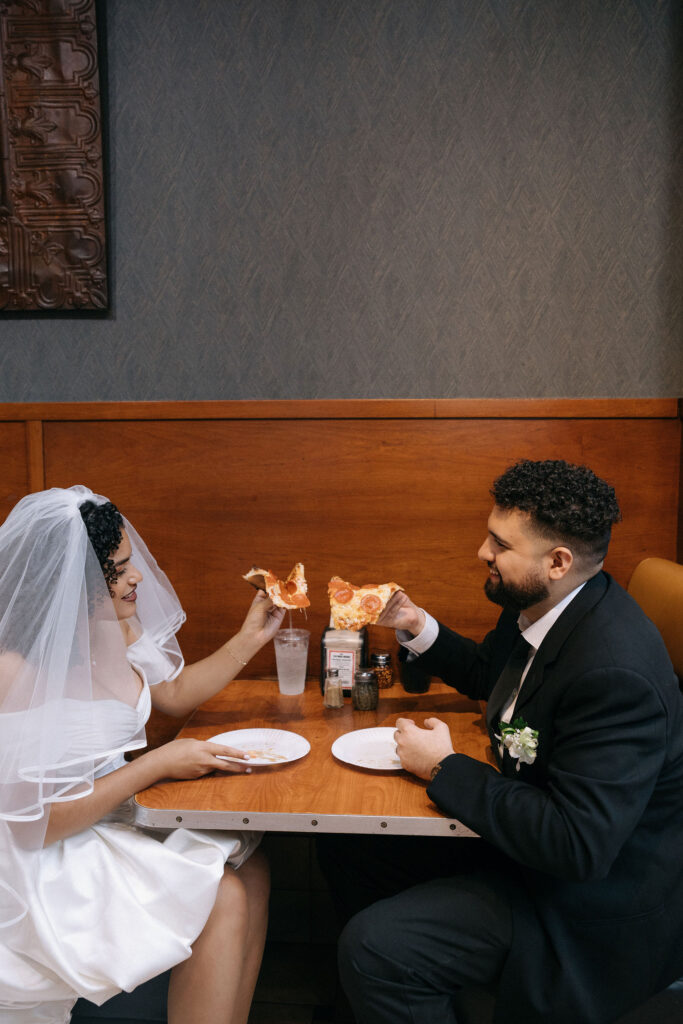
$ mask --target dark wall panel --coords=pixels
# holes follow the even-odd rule
[[[672,396],[683,393],[683,285],[679,253],[682,230],[680,41],[683,10],[677,0],[334,0],[106,0],[113,314],[109,320],[1,320],[0,325],[0,401],[33,400],[509,396]]]

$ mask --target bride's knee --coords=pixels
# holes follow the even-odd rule
[[[221,934],[235,937],[239,940],[246,935],[249,925],[250,912],[248,895],[245,887],[232,867],[227,867],[219,884],[209,921],[210,927],[219,929]]]
[[[247,918],[256,908],[267,906],[270,892],[270,875],[268,861],[261,851],[257,850],[248,860],[237,869],[227,864],[217,892],[214,912],[220,914],[238,915]]]
[[[258,849],[239,869],[236,873],[237,877],[241,879],[246,891],[249,904],[267,904],[270,893],[270,870],[268,861],[262,850]]]

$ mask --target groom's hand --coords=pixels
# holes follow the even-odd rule
[[[423,629],[426,621],[424,612],[410,600],[405,592],[397,591],[392,596],[377,621],[377,625],[384,626],[398,630],[404,630],[416,637]]]
[[[429,780],[433,769],[441,760],[454,752],[449,729],[445,722],[435,718],[425,719],[424,728],[417,726],[412,719],[399,718],[396,723],[395,737],[397,750],[403,768],[422,779]]]

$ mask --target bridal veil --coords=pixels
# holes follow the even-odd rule
[[[42,847],[51,804],[79,798],[92,792],[95,777],[124,751],[145,746],[144,728],[131,733],[130,722],[141,691],[140,681],[127,660],[124,641],[103,573],[79,511],[85,500],[103,504],[107,499],[79,485],[65,489],[55,488],[27,496],[17,504],[0,528],[0,852],[9,869],[0,880],[0,928],[16,925],[26,913],[26,876],[12,870],[22,850]],[[182,657],[175,636],[185,617],[172,586],[132,527],[123,520],[132,546],[131,561],[144,575],[138,589],[137,615],[141,627],[160,645],[172,666],[171,676],[182,668]]]

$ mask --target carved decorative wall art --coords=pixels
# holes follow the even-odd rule
[[[105,310],[108,303],[105,234],[102,143],[95,0],[0,0],[0,311],[56,311]]]

